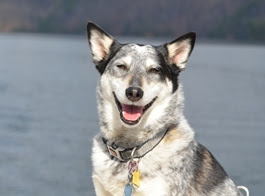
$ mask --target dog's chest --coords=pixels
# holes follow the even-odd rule
[[[140,173],[140,186],[133,189],[133,196],[138,196],[150,195],[152,192],[152,195],[157,195],[161,196],[166,195],[172,195],[170,188],[171,185],[181,181],[181,176],[175,174],[174,177],[171,176],[173,172],[167,167],[167,163],[170,164],[170,156],[167,157],[167,154],[163,153],[159,153],[159,148],[156,148],[154,153],[150,153],[141,159],[139,163],[138,169]],[[128,168],[129,162],[123,163],[110,159],[109,155],[105,152],[105,146],[102,146],[102,142],[94,142],[93,153],[93,163],[94,167],[93,178],[97,180],[101,185],[104,190],[112,195],[123,195],[124,189],[129,180],[128,181],[129,170]]]
[[[113,195],[123,195],[125,187],[129,182],[129,177],[128,179],[129,172],[127,163],[119,163],[118,165],[116,161],[108,160],[110,161],[106,161],[103,167],[94,167],[94,177],[96,176],[106,191]],[[154,165],[150,166],[140,161],[138,170],[140,174],[139,183],[139,187],[134,185],[133,192],[133,196],[145,196],[150,194],[159,196],[168,195],[168,183],[160,176],[164,174],[159,169],[159,165]],[[107,169],[106,166],[110,166]],[[155,168],[156,166],[157,170]]]

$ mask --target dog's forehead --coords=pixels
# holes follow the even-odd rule
[[[132,44],[127,44],[122,47],[123,52],[124,51],[130,53],[134,53],[138,55],[140,54],[141,55],[145,55],[157,53],[156,52],[154,47],[150,45],[146,45]]]
[[[159,63],[157,61],[157,53],[156,49],[153,47],[154,46],[148,45],[128,44],[126,45],[125,45],[121,48],[116,57],[117,58],[122,58],[126,57],[125,59],[132,61],[138,61],[145,62],[145,65],[149,66],[150,65]],[[129,64],[132,62],[128,62]]]

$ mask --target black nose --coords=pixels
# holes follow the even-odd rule
[[[134,102],[140,100],[143,96],[144,93],[141,88],[137,87],[130,87],[126,89],[126,95],[128,99]]]

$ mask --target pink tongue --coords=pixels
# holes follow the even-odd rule
[[[125,119],[129,121],[135,121],[139,118],[140,118],[143,112],[143,108],[139,106],[129,105],[123,105],[122,103],[122,114]]]

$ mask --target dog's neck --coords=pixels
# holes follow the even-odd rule
[[[154,137],[146,141],[145,141],[141,144],[133,147],[127,148],[123,148],[110,141],[103,137],[102,138],[103,143],[105,144],[108,150],[111,157],[111,158],[115,158],[122,162],[126,162],[132,159],[137,158],[141,158],[154,149],[163,139],[171,128],[169,128],[160,132]]]
[[[140,146],[144,143],[169,129],[170,127],[175,125],[164,125],[166,126],[162,126],[159,130],[157,129],[147,129],[149,128],[144,129],[140,129],[134,128],[136,129],[131,129],[125,128],[117,129],[114,131],[109,131],[111,130],[106,131],[103,127],[102,133],[102,136],[111,143],[116,143],[114,144],[122,148],[133,148],[139,146]]]

